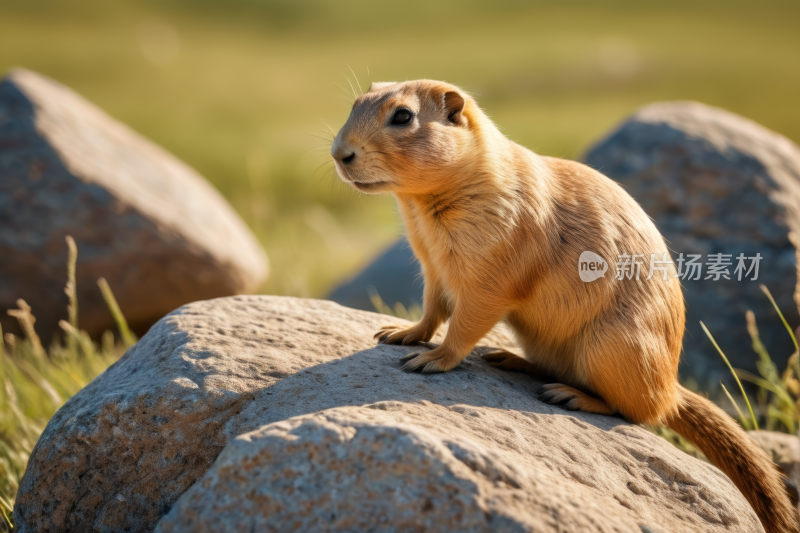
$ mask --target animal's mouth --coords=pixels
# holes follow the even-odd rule
[[[357,189],[366,191],[373,190],[379,188],[384,185],[391,183],[387,181],[367,182],[363,182],[351,181],[350,183]]]

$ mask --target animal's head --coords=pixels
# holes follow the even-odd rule
[[[386,82],[372,84],[368,92],[359,96],[354,103],[348,120],[338,133],[331,148],[337,172],[342,179],[361,192],[368,193],[390,192],[412,194],[424,194],[441,188],[457,171],[473,144],[480,112],[471,97],[457,87],[446,83],[428,80],[419,80],[400,83]]]

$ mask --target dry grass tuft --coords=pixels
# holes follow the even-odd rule
[[[98,283],[111,312],[117,323],[122,341],[117,343],[112,332],[106,331],[98,344],[78,327],[78,306],[76,297],[75,268],[77,257],[77,248],[71,237],[66,237],[69,249],[68,278],[65,291],[69,298],[68,319],[59,323],[65,334],[65,343],[55,341],[46,351],[35,331],[35,319],[28,304],[22,299],[17,300],[17,309],[7,310],[8,314],[17,319],[24,334],[23,339],[6,332],[0,346],[0,531],[13,530],[13,508],[15,496],[32,450],[48,421],[68,398],[74,395],[121,356],[125,350],[136,342],[135,336],[131,333],[107,282],[101,278]]]

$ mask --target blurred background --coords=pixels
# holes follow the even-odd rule
[[[593,2],[452,1],[391,3],[359,1],[269,0],[73,1],[5,0],[0,5],[0,75],[19,65],[59,80],[194,167],[219,189],[252,229],[270,256],[270,276],[260,291],[272,294],[319,297],[363,267],[403,231],[391,197],[363,196],[344,186],[331,171],[327,153],[330,136],[346,119],[353,95],[374,81],[432,78],[450,81],[471,92],[508,137],[542,154],[574,158],[635,108],[653,101],[691,99],[732,110],[800,142],[800,113],[796,113],[800,84],[800,4],[791,1]]]

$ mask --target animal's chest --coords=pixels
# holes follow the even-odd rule
[[[432,283],[434,278],[441,287],[448,301],[455,302],[457,296],[465,286],[474,285],[475,281],[474,277],[481,260],[478,254],[469,255],[464,249],[463,243],[458,240],[458,236],[438,228],[425,227],[421,224],[410,224],[408,228],[408,237],[413,249],[422,266],[426,283]]]

